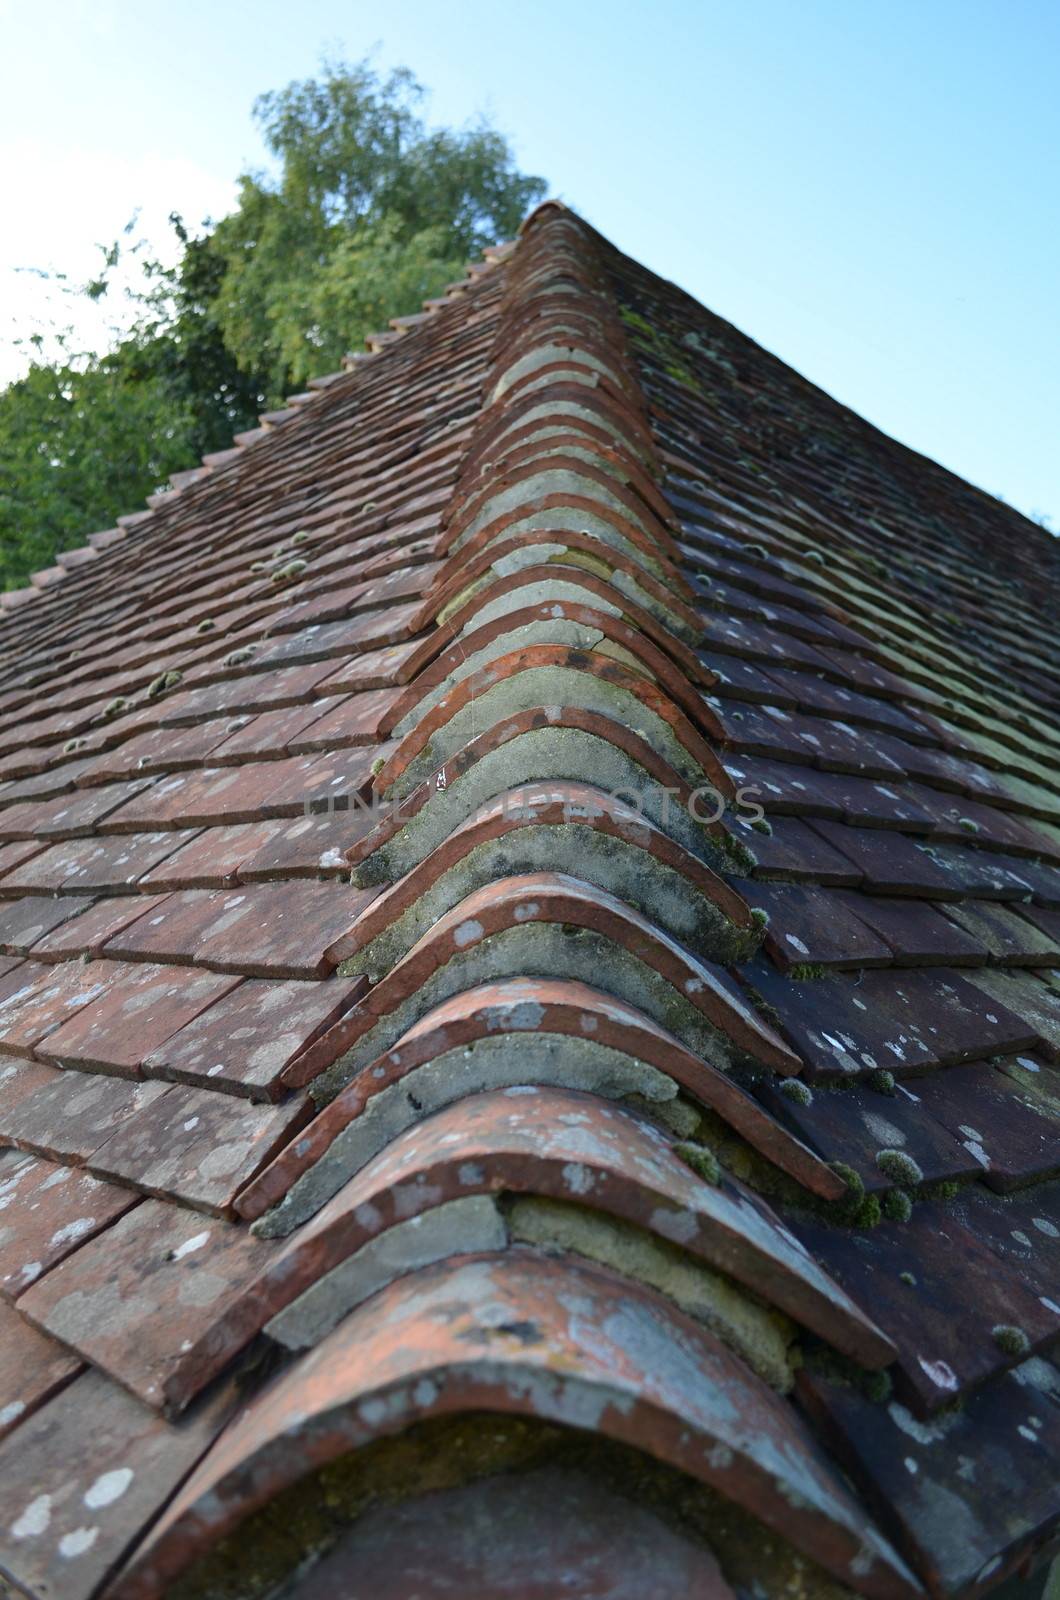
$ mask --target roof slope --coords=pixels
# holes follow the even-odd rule
[[[1060,789],[1055,541],[1008,509],[884,437],[554,204],[481,268],[237,444],[8,601],[0,647],[0,1574],[39,1600],[330,1594],[355,1581],[376,1595],[449,1592],[639,1594],[733,1597],[982,1595],[1048,1556],[1060,1514]]]

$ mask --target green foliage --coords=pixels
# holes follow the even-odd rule
[[[542,180],[518,173],[505,138],[484,123],[457,130],[427,128],[418,112],[423,90],[405,69],[381,78],[367,62],[349,65],[328,61],[317,77],[260,97],[254,112],[276,166],[274,174],[243,174],[236,210],[194,238],[177,215],[171,218],[181,252],[175,268],[136,258],[143,247],[127,240],[105,248],[99,275],[77,292],[97,303],[112,293],[118,268],[134,259],[140,285],[123,293],[134,302],[135,318],[105,353],[74,352],[62,334],[47,352],[40,334],[29,373],[0,394],[0,587],[18,587],[33,571],[141,504],[175,472],[196,465],[315,373],[336,369],[343,355],[396,315],[417,311],[487,243],[513,235],[523,215],[545,190]]]
[[[89,533],[113,524],[118,513],[141,508],[144,498],[164,481],[169,473],[188,464],[195,428],[190,404],[175,398],[160,379],[144,380],[131,375],[123,350],[76,363],[37,364],[21,379],[0,393],[0,587],[23,585],[31,571],[53,564],[56,552],[82,544]]]
[[[208,248],[225,266],[215,308],[226,346],[244,372],[263,363],[275,392],[331,367],[394,315],[413,310],[461,271],[466,258],[497,239],[511,236],[528,208],[545,192],[541,179],[519,175],[504,137],[485,125],[459,130],[428,130],[416,112],[423,92],[409,72],[400,69],[382,80],[366,61],[351,67],[326,61],[319,77],[258,98],[254,112],[280,175],[244,174],[237,209],[214,229]]]

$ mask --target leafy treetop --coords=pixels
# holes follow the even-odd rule
[[[316,372],[330,370],[371,331],[437,293],[486,243],[510,236],[545,187],[541,179],[519,173],[505,138],[483,121],[461,129],[432,129],[421,119],[422,88],[405,68],[381,77],[369,62],[324,61],[318,76],[260,96],[253,111],[275,165],[273,171],[242,174],[236,210],[194,237],[176,215],[172,219],[180,249],[176,267],[141,261],[133,325],[106,352],[73,352],[70,335],[60,337],[48,359],[41,336],[28,374],[0,393],[0,586],[19,586],[32,571],[139,504],[174,472],[195,464]],[[124,244],[105,249],[101,273],[80,291],[96,300],[112,292],[118,265],[139,247]]]

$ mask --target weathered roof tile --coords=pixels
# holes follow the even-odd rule
[[[557,1560],[606,1545],[607,1567],[716,1596],[831,1592],[976,1600],[1057,1540],[1054,1342],[1059,1331],[1060,657],[1048,625],[1060,560],[1042,530],[862,423],[554,204],[484,266],[222,451],[0,612],[0,1240],[0,1575],[34,1600],[154,1600],[259,1506],[283,1534],[267,1585],[308,1598],[356,1573],[387,1595],[410,1566],[478,1593],[503,1514],[507,1588],[520,1561],[552,1591]],[[379,1507],[346,1533],[329,1486],[324,1516],[286,1518],[270,1497],[355,1480],[365,1444]],[[255,1587],[259,1523],[227,1548],[239,1585]],[[213,1383],[225,1366],[239,1377],[244,1409],[195,1472],[230,1407]],[[648,1499],[681,1507],[684,1546],[646,1511]],[[623,1533],[606,1485],[634,1495]],[[592,1473],[561,1478],[569,1447]],[[572,1484],[546,1512],[540,1484]]]

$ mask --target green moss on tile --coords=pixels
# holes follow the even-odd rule
[[[998,1324],[992,1330],[992,1337],[996,1346],[1006,1354],[1016,1358],[1028,1355],[1030,1348],[1030,1342],[1025,1330],[1015,1325]]]
[[[913,1205],[910,1197],[903,1189],[895,1188],[885,1195],[882,1202],[882,1209],[884,1217],[888,1220],[904,1223],[909,1221],[912,1215]]]
[[[814,1096],[809,1086],[797,1078],[787,1078],[782,1081],[778,1087],[778,1092],[791,1101],[804,1107],[809,1107],[813,1102]]]
[[[709,1148],[692,1141],[682,1141],[674,1146],[674,1152],[699,1176],[709,1183],[716,1184],[720,1181],[720,1165],[717,1158]]]
[[[904,1152],[888,1148],[877,1152],[875,1158],[876,1166],[884,1175],[900,1185],[916,1187],[924,1181],[924,1174],[918,1163]]]

